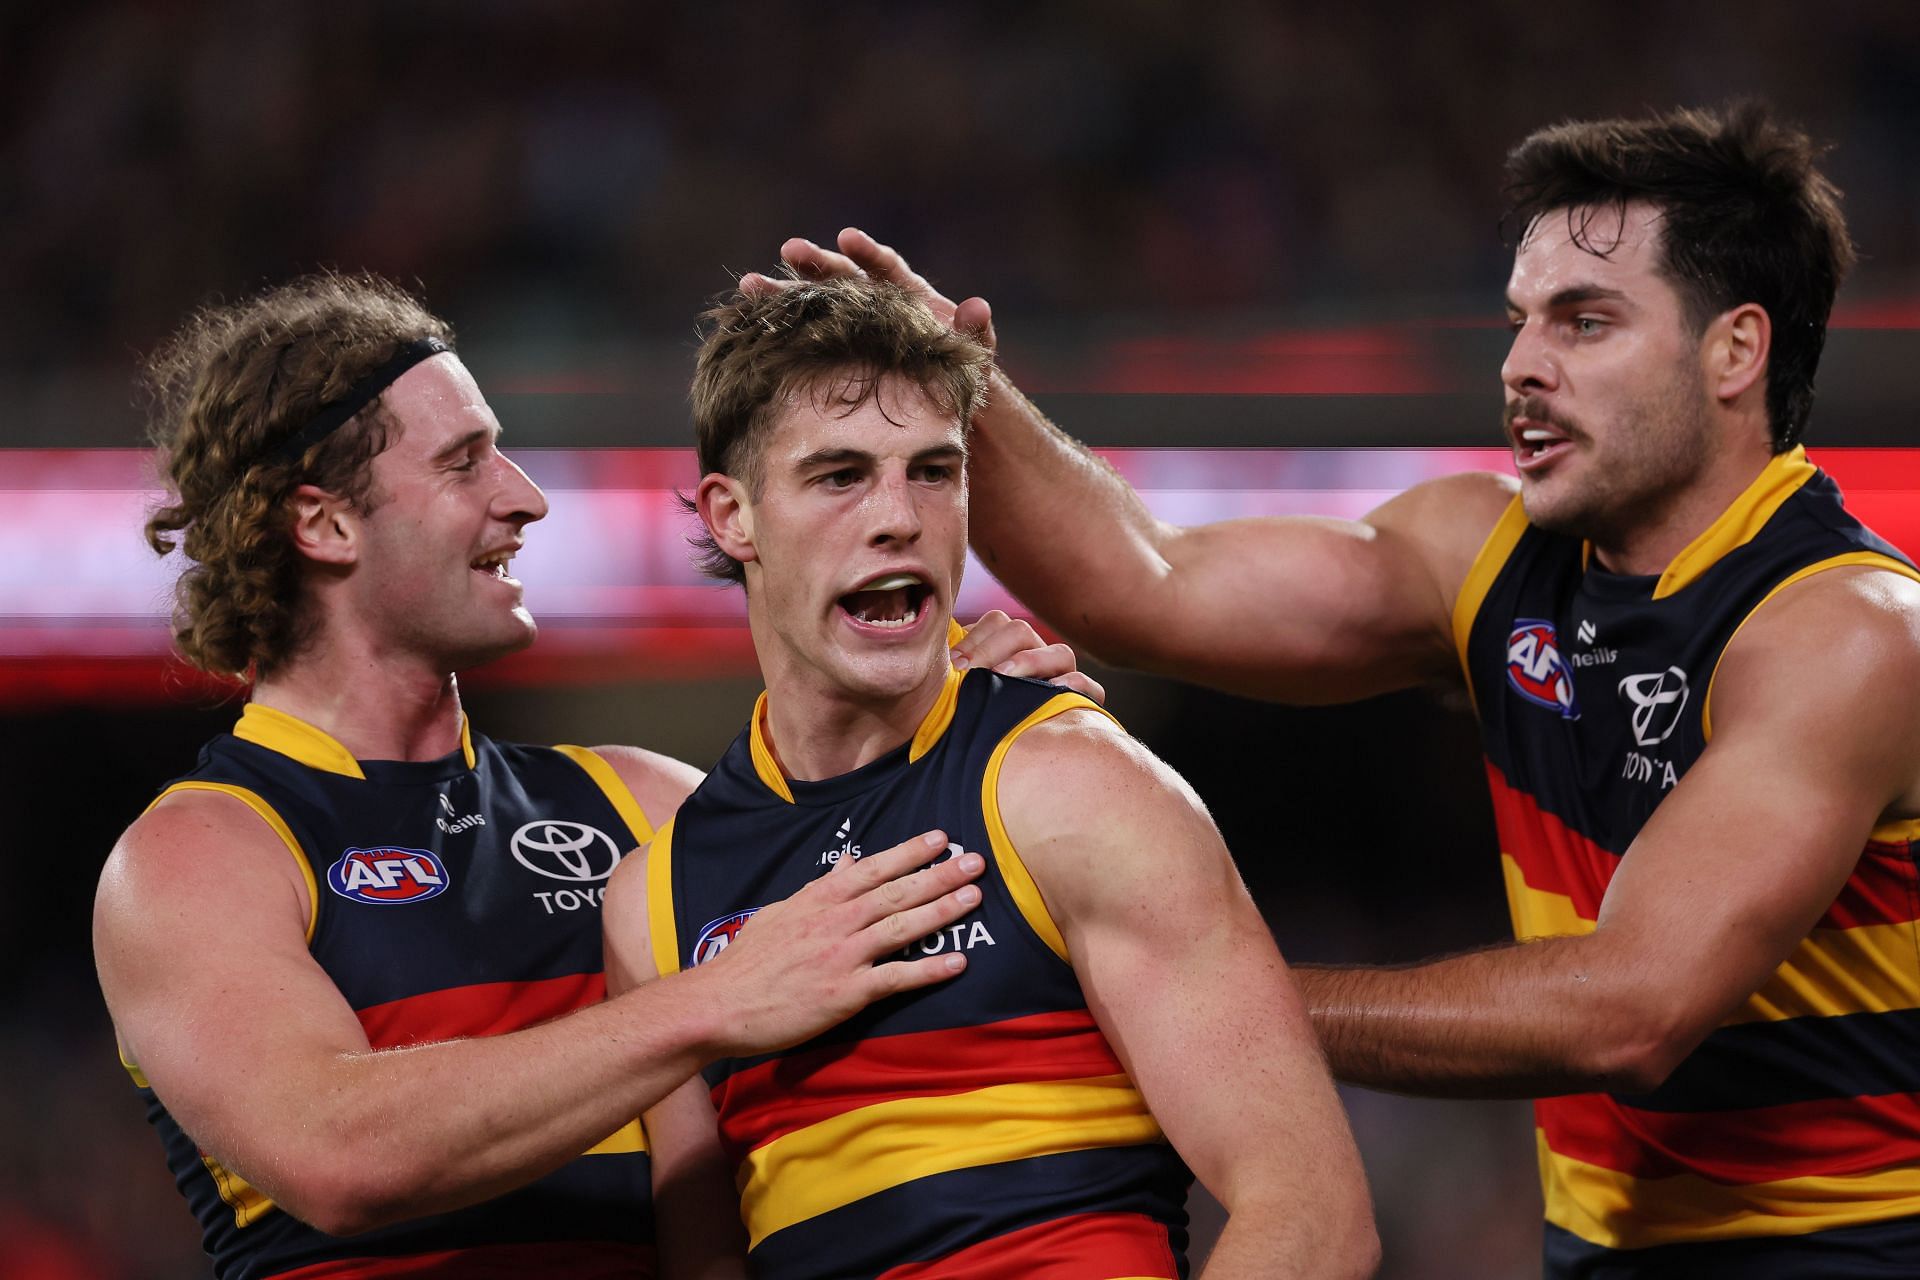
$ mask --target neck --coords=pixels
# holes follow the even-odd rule
[[[1675,491],[1661,496],[1646,508],[1628,514],[1616,528],[1597,533],[1589,539],[1595,563],[1607,572],[1625,575],[1656,576],[1662,574],[1675,559],[1721,517],[1756,480],[1773,458],[1765,448],[1758,450],[1728,450],[1716,456],[1700,474]]]
[[[331,645],[318,638],[308,651],[255,685],[251,700],[305,721],[338,740],[356,759],[414,761],[436,759],[460,748],[461,714],[456,678],[449,672],[436,672],[415,664],[356,651],[351,646]]]
[[[786,777],[802,781],[819,781],[851,772],[910,741],[941,694],[950,667],[943,659],[913,691],[893,698],[862,699],[842,689],[824,688],[817,680],[783,677],[767,670],[767,711],[762,733]]]

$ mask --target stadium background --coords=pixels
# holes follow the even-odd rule
[[[549,624],[535,656],[466,681],[473,719],[495,737],[644,743],[707,764],[744,719],[755,685],[729,597],[686,576],[663,496],[692,466],[679,447],[694,311],[739,269],[768,266],[782,237],[861,224],[895,243],[940,284],[993,299],[1009,367],[1068,428],[1121,456],[1162,509],[1193,520],[1244,509],[1352,509],[1436,469],[1500,464],[1494,428],[1506,253],[1495,231],[1503,151],[1543,122],[1761,93],[1837,147],[1830,164],[1864,255],[1830,341],[1812,433],[1830,464],[1912,552],[1920,360],[1920,4],[1414,3],[652,5],[16,3],[0,20],[0,751],[0,1274],[166,1280],[205,1273],[192,1228],[116,1062],[91,973],[86,928],[93,878],[116,832],[236,709],[160,661],[161,579],[137,541],[143,469],[133,376],[138,360],[193,306],[324,264],[380,270],[417,286],[459,328],[463,351],[533,473],[563,493],[524,560],[529,601]],[[1506,928],[1473,729],[1459,705],[1421,692],[1333,710],[1288,711],[1104,671],[1115,711],[1200,787],[1291,958],[1394,961],[1500,938]],[[1394,1278],[1528,1276],[1539,1245],[1529,1117],[1523,1105],[1418,1102],[1350,1091]]]

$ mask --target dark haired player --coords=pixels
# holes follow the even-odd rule
[[[986,349],[943,325],[901,289],[843,279],[735,301],[712,314],[692,393],[704,476],[697,494],[714,573],[741,578],[766,691],[747,729],[646,851],[617,872],[605,903],[611,987],[723,964],[739,921],[901,833],[934,824],[989,856],[979,909],[941,932],[898,938],[904,956],[966,955],[967,972],[940,995],[884,1000],[842,1026],[774,1055],[729,1055],[651,1113],[663,1262],[688,1275],[726,1274],[744,1221],[752,1273],[764,1280],[997,1277],[1064,1280],[1184,1277],[1186,1161],[1231,1214],[1207,1267],[1209,1279],[1368,1275],[1378,1255],[1360,1162],[1296,991],[1205,810],[1182,781],[1083,697],[1033,682],[950,668],[943,639],[967,550],[966,422],[985,387]]]
[[[1316,704],[1464,677],[1481,721],[1517,943],[1398,969],[1301,970],[1300,979],[1337,1076],[1365,1085],[1444,1097],[1536,1097],[1549,1273],[1561,1277],[1858,1277],[1920,1274],[1920,966],[1914,842],[1920,835],[1920,590],[1913,565],[1847,514],[1836,488],[1800,451],[1829,310],[1853,254],[1836,199],[1806,137],[1752,107],[1556,126],[1529,137],[1508,158],[1517,246],[1506,298],[1513,339],[1503,370],[1506,431],[1519,479],[1470,474],[1419,485],[1357,522],[1263,518],[1185,529],[1158,523],[1120,479],[1002,385],[974,430],[974,543],[1001,579],[1076,642],[1118,661],[1252,695]],[[865,272],[908,282],[955,315],[892,251],[848,230],[837,254],[790,240],[785,256],[808,273]],[[987,306],[975,298],[958,307],[958,324],[986,332]]]
[[[203,667],[251,677],[251,699],[236,724],[126,832],[103,869],[94,924],[99,975],[123,1052],[221,1277],[638,1276],[651,1273],[650,1168],[637,1115],[713,1056],[770,1049],[830,1025],[882,994],[953,976],[949,956],[875,965],[898,931],[920,932],[961,916],[977,898],[972,855],[920,873],[930,851],[920,837],[841,870],[764,913],[721,963],[603,1004],[597,890],[622,854],[649,837],[699,778],[690,767],[632,747],[542,749],[491,742],[467,724],[453,673],[525,647],[535,631],[508,563],[547,508],[545,496],[497,447],[499,426],[440,323],[402,290],[367,276],[301,279],[244,304],[202,312],[158,358],[162,432],[176,498],[148,527],[158,549],[182,531],[188,559],[177,622],[182,649]],[[542,901],[570,885],[584,907],[558,912]]]

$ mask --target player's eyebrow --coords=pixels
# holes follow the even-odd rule
[[[1559,289],[1546,300],[1546,308],[1550,310],[1600,301],[1631,302],[1629,296],[1623,291],[1594,284],[1578,284]],[[1510,314],[1524,312],[1524,308],[1509,294],[1506,298],[1506,308]]]
[[[820,466],[870,463],[874,456],[869,452],[848,447],[828,447],[816,450],[798,459],[794,464],[797,469],[808,469]]]
[[[922,450],[913,455],[912,461],[919,462],[942,459],[951,459],[965,463],[971,455],[963,443],[949,441]]]
[[[452,459],[467,451],[477,442],[484,440],[497,440],[502,431],[497,425],[493,427],[478,427],[460,436],[435,454],[432,461],[436,463]]]

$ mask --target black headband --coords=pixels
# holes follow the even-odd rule
[[[324,439],[364,409],[401,376],[417,364],[438,354],[449,352],[453,349],[438,337],[426,336],[404,343],[392,357],[354,383],[344,396],[323,406],[306,425],[278,445],[269,456],[272,461],[286,461],[302,456],[308,448]]]

